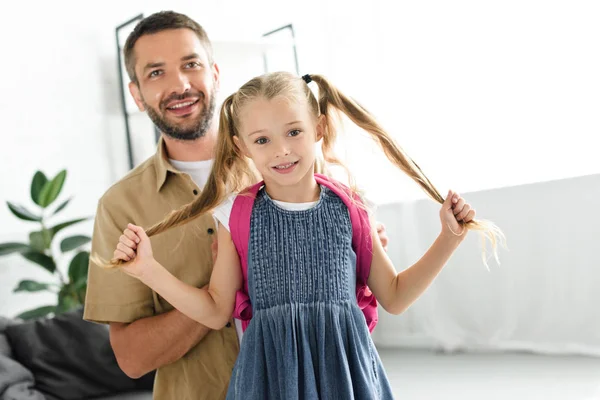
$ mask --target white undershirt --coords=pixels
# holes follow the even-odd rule
[[[169,161],[173,167],[180,171],[188,174],[201,190],[207,182],[212,166],[214,160],[196,161],[180,161],[169,159]]]

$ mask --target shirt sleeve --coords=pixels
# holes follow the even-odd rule
[[[115,322],[129,323],[141,318],[152,316],[155,314],[153,294],[152,290],[140,281],[122,272],[119,268],[109,269],[102,268],[90,260],[88,272],[88,279],[84,315],[85,320],[102,323]],[[130,219],[116,203],[112,205],[103,198],[99,202],[95,219],[91,250],[91,254],[107,261],[111,260],[120,236]]]
[[[236,196],[235,194],[230,196],[218,206],[213,210],[213,214],[218,226],[218,221],[230,232],[229,222],[231,213]]]

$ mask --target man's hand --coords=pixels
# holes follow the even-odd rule
[[[382,223],[378,222],[376,224],[377,229],[377,233],[381,243],[384,250],[387,251],[387,247],[389,239],[387,236],[386,232],[385,227]]]

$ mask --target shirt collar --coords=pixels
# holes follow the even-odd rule
[[[156,182],[157,186],[156,185],[157,192],[161,190],[162,187],[166,181],[169,172],[177,174],[181,172],[174,168],[168,160],[166,148],[166,145],[162,136],[159,139],[158,145],[158,149],[154,157],[155,157],[156,176],[157,180]]]

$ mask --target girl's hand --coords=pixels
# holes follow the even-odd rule
[[[475,215],[475,210],[471,208],[470,204],[466,203],[464,199],[458,194],[450,190],[440,210],[440,218],[442,225],[442,234],[457,236],[462,236],[465,232],[466,228],[458,222],[468,222],[474,219]]]
[[[121,267],[124,272],[136,278],[141,279],[153,265],[154,261],[151,243],[143,228],[129,223],[128,227],[121,236],[117,245],[117,249],[114,252],[114,258],[122,260],[129,263]]]

